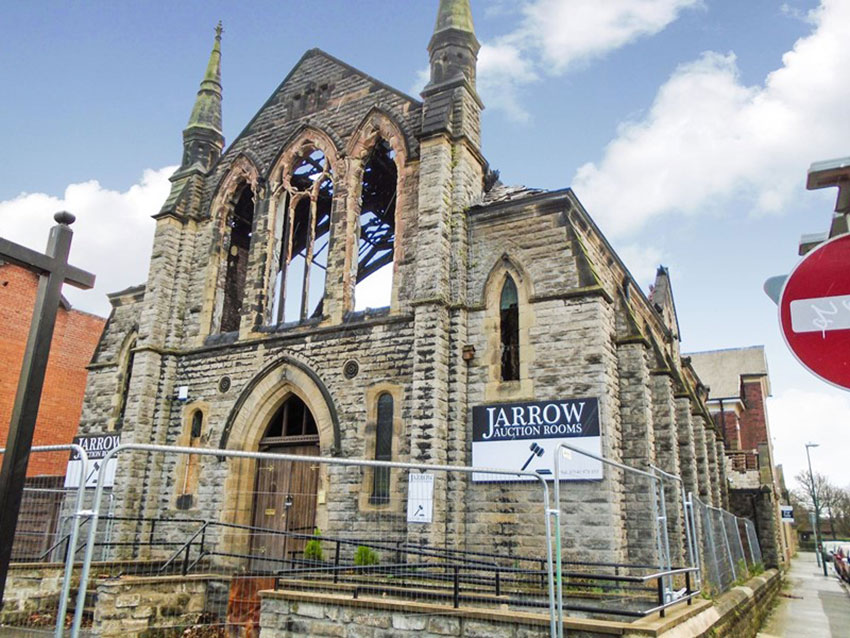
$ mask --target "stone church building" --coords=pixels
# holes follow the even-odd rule
[[[418,100],[317,49],[308,50],[228,147],[223,139],[220,28],[183,138],[184,151],[168,197],[159,212],[146,284],[110,295],[113,309],[90,368],[80,434],[120,433],[121,442],[452,465],[473,464],[473,414],[478,407],[532,415],[546,402],[596,399],[601,455],[646,469],[651,463],[683,477],[686,487],[711,504],[727,504],[724,443],[706,406],[706,390],[679,348],[679,330],[668,271],[661,268],[650,294],[645,295],[571,189],[548,191],[503,185],[481,152],[481,104],[475,85],[478,48],[468,0],[440,0],[435,30],[429,42],[430,80]],[[276,506],[257,502],[265,466],[255,461],[132,453],[120,456],[113,495],[119,515],[216,520],[263,527],[274,524],[262,517]],[[429,544],[465,548],[489,540],[499,551],[542,554],[543,522],[524,513],[541,490],[534,482],[477,483],[462,474],[435,481],[433,522],[414,531]],[[404,531],[407,473],[325,465],[281,464],[276,486],[298,483],[309,501],[286,529],[373,530],[382,521]],[[566,550],[578,559],[631,560],[648,557],[652,544],[634,521],[647,517],[646,495],[617,471],[604,467],[601,478],[564,482]],[[685,558],[681,528],[675,528],[674,563]],[[682,506],[670,499],[671,527],[678,525]],[[279,488],[280,508],[289,494]],[[474,462],[493,466],[484,455]]]

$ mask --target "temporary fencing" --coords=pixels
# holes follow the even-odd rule
[[[281,598],[292,601],[314,600],[317,595],[333,594],[374,613],[385,608],[388,600],[418,602],[401,606],[396,614],[441,619],[457,606],[548,613],[550,635],[554,635],[554,597],[548,484],[537,474],[493,469],[356,460],[303,454],[309,447],[295,448],[297,454],[131,445],[120,445],[105,457],[118,457],[118,474],[130,482],[116,497],[113,516],[102,516],[103,481],[99,480],[94,496],[72,635],[85,620],[85,583],[96,589],[97,605],[94,620],[101,637],[120,635],[127,604],[133,605],[132,620],[167,635],[225,636],[236,628],[246,636],[259,635],[260,590],[276,590]],[[91,579],[92,561],[97,553],[121,567],[121,578]],[[311,618],[305,632],[320,631],[321,618]],[[204,481],[185,480],[188,472],[197,472]]]
[[[27,478],[22,496],[12,549],[12,561],[15,566],[8,571],[3,607],[0,611],[0,627],[10,627],[13,632],[25,632],[29,635],[53,634],[60,638],[68,621],[67,604],[71,593],[75,550],[77,546],[80,518],[83,512],[86,478],[85,472],[81,471],[67,481],[64,475],[46,475]],[[58,455],[61,468],[70,451],[82,468],[88,467],[87,453],[81,446],[72,445],[33,446],[29,461],[34,466],[45,457],[50,467],[58,464],[48,462]]]
[[[573,519],[587,514],[576,511],[576,503],[562,496],[561,480],[554,480],[555,517],[557,521],[555,535],[555,577],[557,597],[559,636],[563,636],[564,610],[601,613],[616,616],[641,617],[654,613],[665,614],[665,610],[672,605],[685,601],[689,604],[699,592],[696,586],[698,567],[694,564],[676,567],[672,562],[665,480],[677,482],[679,478],[659,470],[646,471],[614,461],[562,442],[556,450],[553,471],[556,478],[563,478],[562,468],[566,460],[576,454],[604,465],[608,469],[607,485],[600,486],[612,496],[605,504],[609,518],[617,516],[617,507],[624,509],[628,520],[625,540],[611,535],[596,541],[608,545],[609,553],[617,558],[617,562],[563,561],[564,539],[575,533]],[[614,526],[600,525],[598,519],[596,524],[600,530],[618,529]],[[686,517],[682,517],[681,524],[686,527],[690,524]],[[622,488],[619,499],[613,497]],[[690,539],[692,533],[682,531]]]
[[[386,614],[374,622],[407,622],[420,627],[447,619],[460,606],[499,612],[535,611],[548,616],[549,636],[564,636],[564,611],[605,618],[641,617],[693,599],[704,586],[718,593],[759,569],[761,554],[754,524],[688,495],[680,478],[653,466],[641,470],[562,443],[555,454],[554,476],[561,477],[563,455],[582,455],[606,468],[603,481],[554,482],[553,501],[544,475],[509,470],[360,460],[312,455],[308,446],[253,453],[215,449],[120,445],[101,460],[96,482],[83,470],[69,488],[56,478],[33,480],[27,485],[14,546],[18,587],[34,587],[3,608],[0,624],[62,637],[69,610],[73,611],[72,635],[120,636],[129,622],[163,636],[259,636],[261,591],[277,591],[265,596],[290,603],[288,612],[331,595],[365,613]],[[342,621],[330,612],[300,619],[305,633],[322,632],[322,625]],[[104,483],[109,459],[116,458],[123,487],[112,494]],[[72,450],[81,468],[89,468],[85,450],[76,445],[35,448],[33,454]],[[276,622],[269,611],[262,622]],[[595,527],[597,536],[580,535]]]
[[[729,589],[734,583],[742,581],[762,568],[761,551],[753,523],[749,520],[737,517],[729,512],[706,504],[694,495],[690,495],[694,508],[696,526],[704,567],[704,575],[712,593],[721,593]]]

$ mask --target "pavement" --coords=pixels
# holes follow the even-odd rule
[[[765,622],[757,638],[803,637],[822,638],[850,638],[850,590],[837,577],[831,564],[828,565],[828,576],[824,578],[822,569],[817,566],[815,553],[800,553],[793,560],[782,589],[778,597],[778,603]]]

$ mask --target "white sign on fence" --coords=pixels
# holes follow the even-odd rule
[[[598,398],[573,398],[545,401],[473,406],[472,463],[474,467],[504,469],[538,473],[549,480],[553,479],[554,454],[560,443],[564,442],[598,456],[602,456]],[[580,454],[571,454],[561,458],[560,480],[597,480],[603,478],[602,462]],[[473,473],[474,482],[513,481],[534,481],[534,477],[521,477],[513,475]]]
[[[789,505],[780,505],[781,519],[783,523],[794,523],[793,507]]]
[[[86,487],[91,488],[96,487],[98,477],[105,455],[120,443],[120,434],[99,434],[75,437],[73,443],[78,445],[85,449],[88,456],[88,465],[84,469],[82,460],[76,451],[72,450],[67,466],[64,487],[69,488],[77,488],[80,483],[80,473],[84,471],[86,475]],[[104,480],[104,487],[113,487],[116,468],[117,458],[113,457],[107,463]]]
[[[433,518],[434,475],[426,473],[416,473],[410,472],[408,482],[408,494],[407,517],[408,523],[431,523]]]

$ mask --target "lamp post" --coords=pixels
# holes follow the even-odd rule
[[[814,511],[814,530],[817,564],[823,567],[824,575],[827,575],[827,569],[820,550],[819,535],[819,528],[820,518],[819,505],[817,497],[817,492],[814,479],[811,462],[809,449],[813,447],[819,447],[818,443],[807,443],[805,445],[809,469],[811,490],[813,501]]]

